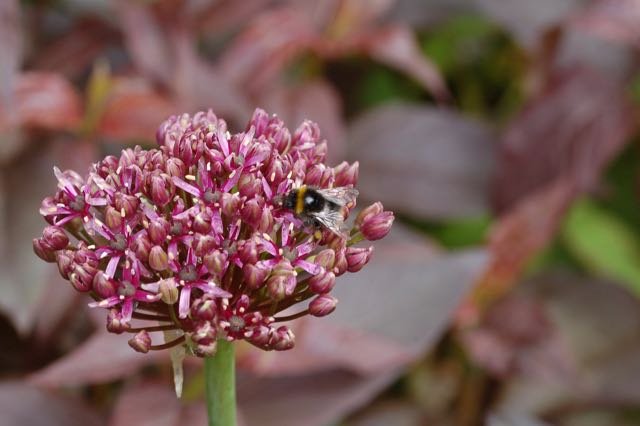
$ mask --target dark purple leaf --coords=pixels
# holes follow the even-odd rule
[[[6,425],[33,426],[98,426],[106,424],[103,418],[95,411],[76,399],[59,395],[16,382],[1,382],[0,387],[0,411],[2,415],[2,424]]]
[[[418,356],[431,348],[449,323],[454,312],[478,275],[485,266],[486,256],[484,252],[477,250],[437,255],[417,237],[411,237],[402,231],[401,226],[395,225],[389,237],[377,243],[372,260],[362,271],[340,277],[332,294],[339,298],[340,302],[336,311],[326,318],[327,322],[357,330],[395,342],[404,350]]]
[[[345,157],[346,143],[346,132],[344,120],[341,112],[342,108],[341,101],[334,88],[325,81],[320,80],[308,82],[302,85],[289,88],[277,86],[265,94],[262,103],[267,110],[278,114],[290,127],[294,128],[307,119],[317,122],[322,130],[322,137],[327,139],[329,163],[336,164]]]
[[[496,147],[491,132],[478,122],[466,118],[453,111],[417,105],[392,104],[383,106],[366,113],[354,122],[350,130],[349,158],[360,160],[360,174],[359,185],[363,198],[382,201],[390,209],[418,216],[440,219],[467,217],[487,213],[489,184],[494,168]]]
[[[126,342],[131,335],[117,335],[104,332],[97,332],[81,345],[70,353],[41,370],[36,372],[29,377],[29,382],[42,386],[52,387],[69,386],[109,382],[129,376],[143,366],[168,359],[168,352],[154,352],[143,354],[133,351]]]
[[[16,77],[12,95],[13,101],[11,109],[0,106],[0,129],[4,130],[18,126],[33,127],[57,130],[58,129],[73,129],[79,124],[81,117],[81,102],[78,94],[68,81],[56,74],[39,72],[26,72]]]
[[[95,145],[59,139],[48,143],[38,140],[38,150],[6,165],[2,173],[3,185],[2,200],[5,204],[0,211],[3,225],[0,229],[0,268],[3,272],[0,278],[0,306],[9,316],[21,333],[26,333],[33,325],[38,312],[37,307],[45,296],[42,291],[48,281],[53,277],[56,282],[59,274],[55,265],[44,263],[34,254],[31,246],[28,242],[32,238],[40,236],[46,223],[38,213],[43,198],[55,191],[55,179],[53,175],[53,166],[57,165],[63,169],[72,167],[84,173],[94,159]],[[70,148],[74,153],[73,157],[68,155]],[[52,301],[65,302],[55,297]],[[48,312],[43,318],[48,317]]]
[[[166,84],[170,85],[175,63],[167,36],[173,29],[170,25],[163,26],[153,14],[150,8],[139,2],[116,1],[116,10],[119,14],[126,45],[132,61],[141,72],[148,76]]]
[[[628,141],[635,127],[632,111],[620,87],[604,76],[587,70],[574,70],[557,75],[547,88],[529,104],[510,126],[502,140],[494,195],[497,208],[502,212],[530,193],[559,178],[565,178],[573,183],[578,191],[586,191],[595,187],[604,168],[620,151]]]
[[[248,425],[275,426],[322,426],[338,421],[347,414],[364,405],[396,378],[399,373],[395,371],[383,371],[376,375],[362,378],[356,374],[332,370],[323,373],[285,378],[258,378],[240,377],[238,383],[238,397],[240,409],[246,419]]]
[[[146,80],[131,78],[122,78],[114,81],[102,115],[99,122],[97,131],[101,136],[118,140],[138,139],[151,142],[155,141],[155,133],[160,123],[171,115],[180,112],[178,105],[173,101],[153,88]]]

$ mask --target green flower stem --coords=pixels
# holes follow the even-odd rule
[[[209,426],[236,426],[236,407],[235,384],[235,360],[233,343],[225,340],[218,340],[217,345],[217,350],[215,356],[205,358],[205,371],[206,393],[207,406],[209,419]]]

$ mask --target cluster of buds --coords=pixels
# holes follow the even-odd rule
[[[124,149],[119,157],[109,156],[91,167],[86,180],[73,171],[54,170],[59,184],[55,195],[44,199],[40,212],[48,223],[41,238],[33,239],[34,253],[47,262],[57,263],[60,273],[77,291],[87,293],[95,300],[89,306],[108,309],[107,330],[116,333],[136,333],[128,344],[140,353],[184,344],[194,355],[207,356],[215,353],[217,339],[244,340],[264,350],[286,350],[294,346],[294,335],[283,322],[305,315],[326,316],[335,309],[337,301],[330,293],[339,275],[361,270],[371,257],[372,247],[353,247],[359,241],[380,239],[388,233],[394,217],[377,202],[361,211],[352,229],[342,236],[325,229],[310,229],[293,213],[276,201],[301,184],[321,188],[356,185],[357,164],[342,163],[333,169],[322,164],[327,150],[316,123],[305,121],[292,135],[281,120],[257,109],[244,132],[229,134],[225,121],[208,112],[170,117],[157,131],[158,149]],[[174,339],[154,346],[149,333],[169,330]],[[307,301],[307,309],[291,314],[294,305]],[[133,328],[133,319],[151,326]]]

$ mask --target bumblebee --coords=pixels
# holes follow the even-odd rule
[[[359,192],[355,189],[350,187],[341,187],[326,189],[319,189],[304,185],[298,188],[293,189],[282,198],[281,206],[293,212],[296,216],[302,220],[305,225],[317,229],[323,227],[340,236],[344,236],[341,227],[344,221],[346,208],[353,204]]]

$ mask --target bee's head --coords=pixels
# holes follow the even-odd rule
[[[284,208],[290,210],[294,210],[297,196],[297,189],[295,189],[285,194],[281,194],[277,195],[273,198],[273,203],[275,206]]]

